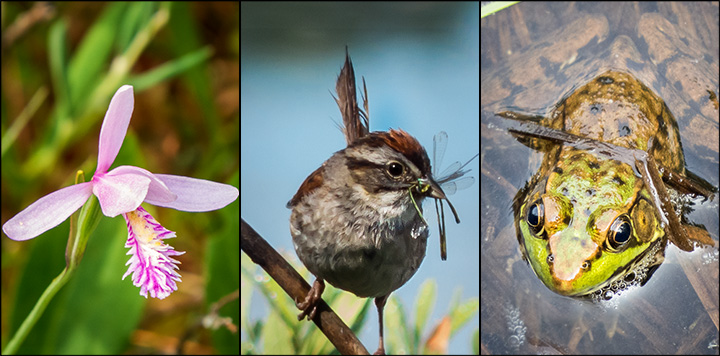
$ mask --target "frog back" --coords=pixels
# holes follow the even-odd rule
[[[547,125],[570,133],[628,148],[648,151],[648,144],[652,138],[651,154],[666,167],[676,172],[684,173],[684,161],[677,123],[664,101],[651,90],[630,74],[616,71],[607,71],[575,91],[559,103],[548,119]]]

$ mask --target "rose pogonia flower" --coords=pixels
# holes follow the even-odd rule
[[[128,128],[134,106],[133,87],[125,84],[116,92],[111,101],[100,131],[98,165],[91,181],[67,187],[44,196],[7,221],[2,228],[6,235],[13,240],[22,241],[36,237],[61,223],[77,210],[94,194],[98,199],[103,214],[111,218],[121,214],[126,218],[129,235],[126,247],[132,248],[128,254],[133,254],[128,272],[123,278],[132,272],[135,286],[141,286],[141,295],[163,298],[177,288],[174,281],[179,281],[179,275],[174,270],[179,262],[169,257],[181,254],[162,242],[165,238],[175,237],[173,233],[162,227],[139,205],[143,202],[184,211],[201,212],[221,209],[237,199],[239,192],[236,187],[211,181],[175,175],[155,174],[136,166],[120,166],[108,172],[121,147]]]

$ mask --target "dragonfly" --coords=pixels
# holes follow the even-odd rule
[[[436,182],[446,195],[445,200],[451,209],[458,225],[460,220],[454,207],[447,197],[447,195],[451,195],[460,190],[468,188],[475,182],[475,178],[471,176],[465,176],[471,169],[464,169],[472,160],[479,156],[479,152],[462,165],[459,161],[455,161],[439,173],[439,169],[442,165],[442,161],[447,147],[448,139],[447,132],[441,131],[433,137],[433,176]],[[444,211],[443,201],[437,202],[442,199],[435,199],[435,205],[440,237],[441,258],[444,262],[447,258],[446,239],[446,235]]]

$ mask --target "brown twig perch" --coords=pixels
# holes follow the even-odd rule
[[[252,260],[266,271],[282,288],[294,300],[302,300],[310,290],[310,286],[291,265],[241,218],[241,248]],[[341,354],[370,354],[350,329],[322,299],[318,304],[318,311],[313,321]]]

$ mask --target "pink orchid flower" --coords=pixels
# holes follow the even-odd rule
[[[128,262],[130,266],[123,279],[132,272],[134,284],[141,287],[140,294],[146,297],[148,292],[154,297],[162,299],[178,288],[174,281],[180,280],[176,270],[179,262],[169,257],[182,254],[161,241],[175,236],[175,233],[165,229],[139,205],[143,202],[184,211],[201,212],[221,209],[237,199],[239,192],[236,187],[211,181],[174,175],[156,174],[135,166],[120,166],[108,172],[121,147],[128,128],[134,106],[133,87],[125,84],[116,92],[111,101],[100,131],[98,165],[91,181],[67,187],[44,196],[7,221],[2,229],[9,238],[18,241],[31,239],[60,224],[81,207],[93,193],[97,197],[104,216],[113,217],[122,214],[127,223],[129,236],[126,245],[133,256]]]

